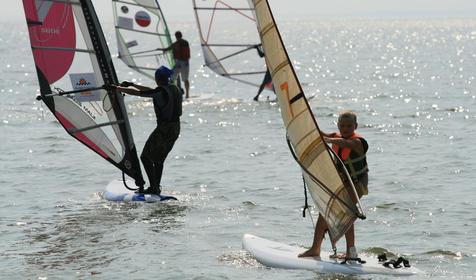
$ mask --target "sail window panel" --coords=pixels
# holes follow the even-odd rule
[[[68,75],[62,80],[66,91],[100,87],[105,84],[104,80],[101,74],[101,69],[98,63],[98,59],[95,53],[76,52],[72,63],[68,71]],[[89,118],[96,124],[101,123],[114,122],[118,121],[112,108],[112,104],[109,96],[105,90],[95,90],[89,92],[87,91],[61,97],[69,99],[71,102],[76,103]],[[125,152],[125,145],[118,126],[101,127],[85,134],[89,134],[98,133],[105,136],[110,139],[104,141],[104,149],[111,151],[110,157],[119,163],[120,159],[115,157],[122,157]],[[76,20],[76,30],[81,31],[76,37],[76,48],[94,51],[93,43],[90,38],[88,28],[80,7],[73,7]],[[91,125],[88,124],[78,125],[77,130]],[[94,136],[95,139],[103,139],[98,136]],[[96,132],[101,129],[101,132]]]
[[[172,43],[167,25],[159,7],[157,2],[153,0],[151,1],[113,1],[114,18],[116,27],[116,36],[118,48],[118,56],[126,65],[151,79],[154,79],[154,72],[159,66],[164,65],[170,68],[174,67],[175,63],[171,52],[163,52],[156,49],[170,46]]]
[[[71,133],[71,130],[74,130],[97,125],[96,120],[92,119],[90,114],[86,111],[81,103],[74,102],[72,98],[61,96],[55,96],[54,101],[56,110],[55,114],[66,129],[73,137],[77,138],[89,146],[95,146],[94,150],[102,156],[110,159],[116,162],[121,162],[123,155],[123,151],[119,152],[115,145],[114,145],[110,139],[112,132],[110,127],[102,127],[77,133]]]
[[[211,50],[210,47],[204,45],[202,46],[202,50],[204,57],[205,63],[209,68],[215,72],[220,75],[227,75],[227,72],[221,63],[215,55]]]
[[[330,235],[333,240],[336,240],[340,238],[354,222],[356,218],[350,209],[343,205],[342,202],[331,195],[321,185],[317,183],[307,175],[304,175],[305,180],[310,194],[318,210],[324,217],[329,227]],[[342,196],[339,191],[335,194]],[[341,191],[344,187],[341,184]]]
[[[253,11],[250,7],[247,0],[226,0],[222,1],[212,0],[199,0],[194,2],[194,10],[206,66],[219,75],[247,84],[254,86],[259,87],[266,72],[266,67],[265,60],[259,54],[256,48],[260,43]]]
[[[133,68],[137,67],[136,63],[135,63],[133,58],[130,54],[128,48],[134,46],[138,43],[136,41],[132,41],[126,42],[126,41],[122,36],[118,29],[117,31],[116,29],[116,34],[118,49],[118,57],[128,66],[132,68]]]
[[[96,123],[116,122],[117,120],[116,114],[112,108],[112,103],[106,90],[98,90],[94,92],[97,96],[87,102],[82,103],[83,110],[89,114],[93,118]],[[72,64],[71,73],[94,73],[95,84],[87,85],[92,87],[96,86],[99,87],[105,84],[102,74],[103,74],[97,57],[95,53],[88,54],[88,58],[84,57],[85,55],[77,52],[75,60],[77,60],[79,64],[77,70],[75,64]],[[83,36],[77,36],[77,46],[90,50],[94,50],[94,44],[91,39],[86,21],[83,15],[81,7],[74,7],[74,12],[76,16],[76,21]],[[124,155],[126,147],[118,125],[110,127],[102,127],[103,132],[108,136],[116,149],[116,150],[121,151],[120,154]],[[79,67],[92,67],[87,70],[81,69]],[[116,98],[123,98],[121,94]]]

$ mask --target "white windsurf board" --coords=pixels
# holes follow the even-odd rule
[[[163,194],[159,195],[141,194],[136,192],[132,190],[127,189],[124,184],[123,180],[112,180],[106,187],[104,194],[104,199],[111,201],[123,201],[130,202],[128,201],[149,202],[161,202],[169,200],[178,200],[173,196]],[[126,180],[127,185],[132,188],[136,187],[133,181]]]
[[[384,267],[383,263],[379,263],[376,256],[359,256],[367,262],[365,264],[355,263],[349,263],[341,264],[342,259],[328,258],[332,254],[328,252],[321,252],[321,258],[311,257],[298,258],[298,255],[306,250],[305,248],[285,244],[265,239],[249,234],[244,234],[242,243],[243,248],[254,256],[256,260],[266,266],[270,267],[288,269],[297,269],[310,270],[322,273],[362,274],[382,274],[400,276],[409,276],[422,273],[423,272],[414,267],[402,267],[397,269],[392,267]]]

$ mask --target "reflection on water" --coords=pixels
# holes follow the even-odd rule
[[[153,204],[101,202],[97,204],[83,204],[63,205],[56,208],[56,213],[47,221],[41,221],[25,229],[26,240],[21,241],[30,245],[26,252],[21,253],[28,264],[37,266],[41,269],[61,270],[67,268],[75,270],[92,270],[106,267],[118,257],[117,252],[132,250],[144,245],[143,240],[130,237],[135,234],[144,235],[140,228],[151,231],[143,239],[154,238],[154,233],[159,233],[170,230],[176,230],[184,225],[179,218],[184,216],[187,210],[186,206],[174,204],[162,203]],[[137,231],[130,231],[131,227],[136,227]]]

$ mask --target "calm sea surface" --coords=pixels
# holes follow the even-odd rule
[[[171,24],[172,30],[180,29],[192,45],[191,75],[193,100],[185,102],[181,136],[166,162],[163,181],[166,192],[176,195],[180,201],[166,204],[114,203],[105,201],[101,195],[109,181],[120,177],[120,172],[65,133],[44,104],[34,100],[38,87],[25,22],[0,25],[0,250],[0,279],[355,279],[336,275],[320,275],[314,272],[266,269],[241,249],[241,237],[246,232],[291,244],[310,246],[313,230],[310,218],[302,218],[303,190],[300,172],[287,147],[280,113],[272,95],[265,93],[261,102],[252,102],[256,89],[218,77],[201,67],[202,59],[195,25],[191,23]],[[374,254],[384,251],[405,255],[426,274],[411,279],[476,279],[476,80],[476,19],[439,20],[278,22],[288,50],[307,96],[316,95],[309,103],[323,131],[335,131],[338,111],[352,108],[359,116],[359,130],[369,141],[370,194],[362,200],[368,219],[356,223],[358,251]],[[126,101],[136,144],[140,150],[156,123],[152,105],[138,98],[127,96]],[[115,63],[120,79],[135,79],[146,84],[153,84],[132,72],[116,59]],[[116,54],[112,28],[104,26],[112,51]],[[356,279],[388,279],[380,276],[356,277]],[[345,245],[342,240],[338,246],[342,251]]]

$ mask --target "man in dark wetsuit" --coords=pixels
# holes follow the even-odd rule
[[[166,48],[160,48],[157,50],[168,51],[172,51],[175,62],[174,71],[172,78],[173,81],[176,81],[179,75],[184,82],[185,88],[185,92],[186,98],[189,98],[189,87],[190,89],[189,78],[190,67],[189,65],[190,55],[190,51],[189,42],[182,38],[182,34],[179,30],[175,34],[176,41]]]
[[[272,83],[272,78],[268,68],[267,69],[265,75],[262,82],[256,95],[253,99],[254,101],[258,101],[259,96],[264,89],[268,84]],[[260,57],[264,57],[265,55],[263,50],[262,49],[261,45],[257,45],[256,48]],[[271,85],[274,93],[274,88],[272,84]]]
[[[176,85],[170,83],[171,70],[162,65],[155,73],[156,84],[159,86],[154,89],[128,82],[121,83],[117,90],[130,95],[152,98],[157,119],[157,126],[151,134],[146,142],[141,155],[141,160],[149,179],[150,187],[143,192],[146,194],[160,194],[161,188],[160,184],[165,160],[168,154],[171,150],[180,133],[180,117],[182,113],[182,93]],[[130,86],[135,88],[128,88]]]

